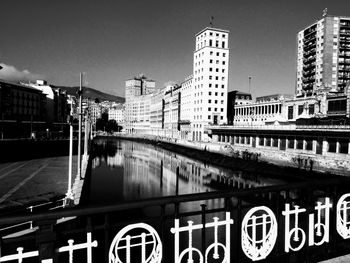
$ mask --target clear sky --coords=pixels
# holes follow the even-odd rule
[[[251,90],[254,96],[266,95],[276,93],[294,93],[295,75],[296,34],[300,30],[321,17],[323,9],[327,7],[330,15],[350,16],[350,0],[216,0],[126,0],[101,0],[97,1],[63,0],[2,0],[0,22],[0,64],[3,68],[0,72],[0,78],[12,80],[44,78],[52,84],[70,86],[79,84],[79,72],[85,72],[85,85],[115,95],[124,96],[125,80],[141,73],[155,80],[158,87],[162,87],[169,81],[180,83],[192,72],[192,64],[194,45],[194,35],[209,24],[210,17],[214,15],[214,27],[230,30],[229,46],[230,52],[229,90],[248,91],[248,76],[252,77]]]

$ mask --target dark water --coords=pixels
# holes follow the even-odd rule
[[[109,203],[116,201],[135,200],[146,198],[213,191],[224,189],[245,189],[286,183],[281,179],[265,176],[261,176],[258,171],[253,174],[245,172],[241,170],[233,170],[205,163],[152,145],[129,141],[100,139],[95,142],[94,152],[95,156],[92,161],[92,167],[90,197],[90,202],[94,204]]]

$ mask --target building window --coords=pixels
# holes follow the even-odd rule
[[[338,100],[330,101],[328,103],[328,112],[345,112],[346,110],[346,99],[342,100]]]
[[[303,147],[303,139],[297,139],[297,143],[296,147],[297,149],[301,149],[302,151]]]
[[[208,111],[211,111],[211,107],[210,108],[209,106]]]
[[[220,69],[216,68],[216,72],[219,72],[219,70]]]
[[[211,103],[211,100],[208,100],[208,103]]]
[[[315,106],[316,105],[312,104],[310,105],[309,106],[309,115],[313,115],[314,113]]]
[[[288,143],[287,147],[290,149],[294,149],[294,138],[288,138]]]
[[[349,152],[349,140],[339,140],[339,153],[348,154]]]
[[[271,138],[266,138],[266,142],[265,146],[269,146],[270,148],[271,144]]]
[[[298,105],[298,115],[301,115],[303,111],[304,107],[303,105]]]
[[[222,64],[225,65],[225,61],[223,61]]]
[[[225,48],[225,41],[223,41],[222,44],[222,48]]]
[[[288,106],[288,119],[293,119],[293,106]]]
[[[212,72],[212,68],[209,68],[209,71]]]
[[[218,80],[218,76],[217,77],[216,75],[215,80]]]
[[[214,60],[210,59],[210,63],[213,63],[213,61]]]
[[[210,51],[210,55],[213,55],[213,51]]]
[[[218,88],[218,84],[215,84],[215,88]]]
[[[212,80],[212,76],[210,74],[209,79],[210,80]]]
[[[223,116],[221,116],[220,119],[223,120]]]
[[[336,153],[336,139],[328,139],[328,152]]]
[[[211,93],[213,92],[209,92],[209,95],[213,94]]]
[[[278,147],[278,138],[272,138],[272,147]]]
[[[209,40],[209,46],[212,46],[212,40]]]
[[[212,87],[212,84],[210,82],[209,87]]]
[[[309,138],[307,139],[306,140],[306,150],[311,151],[313,150],[313,140]]]
[[[211,118],[211,116],[209,114],[208,117],[209,121]]]
[[[223,53],[223,57],[226,57],[226,53]]]
[[[219,47],[219,41],[217,39],[215,46],[215,47]]]

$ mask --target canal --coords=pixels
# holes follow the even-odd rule
[[[89,188],[88,203],[93,205],[100,204],[143,199],[147,198],[207,192],[221,190],[237,190],[284,184],[292,182],[305,181],[301,177],[295,176],[282,175],[278,177],[274,174],[270,174],[263,171],[253,161],[248,172],[243,169],[233,169],[209,163],[167,150],[157,146],[134,141],[114,139],[102,139],[95,140],[91,171],[91,180]],[[236,162],[233,158],[231,162]]]

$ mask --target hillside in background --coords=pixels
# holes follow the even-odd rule
[[[98,98],[100,102],[108,100],[109,101],[113,101],[117,103],[123,103],[125,102],[125,98],[109,94],[102,92],[92,88],[87,87],[83,87],[83,98],[87,98],[86,97],[94,100],[97,98]],[[58,86],[54,86],[54,87],[63,89],[67,91],[67,94],[77,96],[77,92],[79,88],[80,87],[72,87]]]

